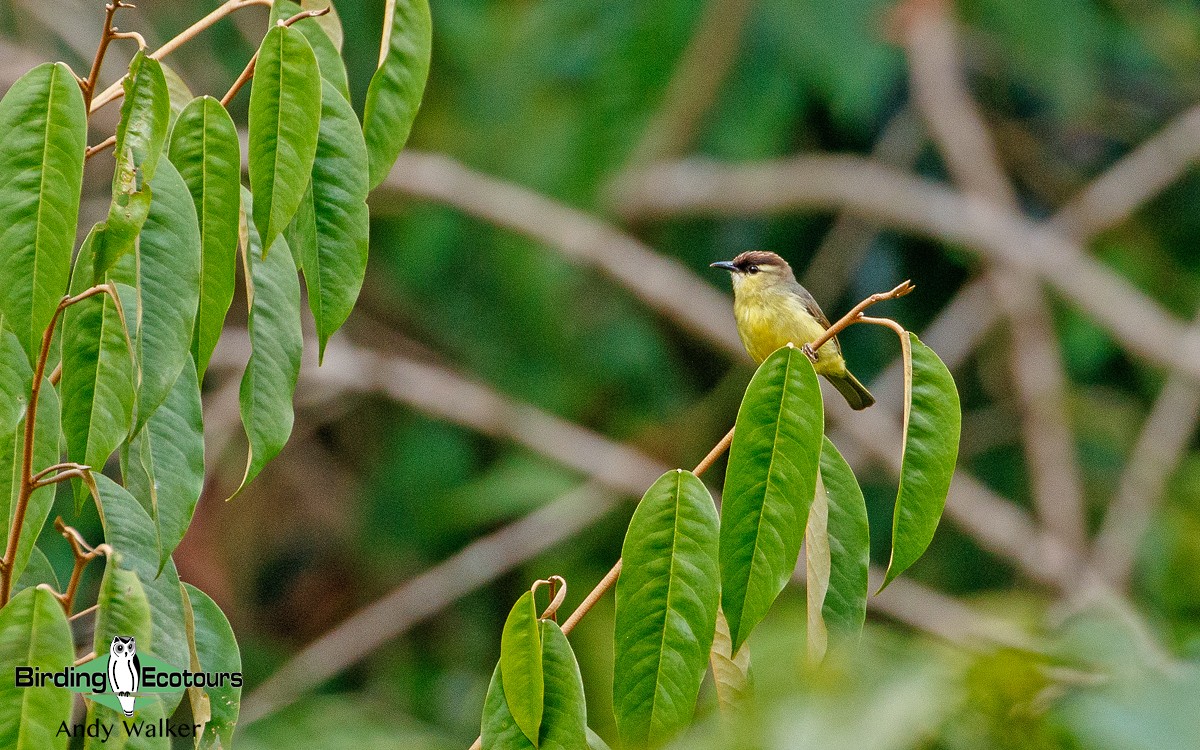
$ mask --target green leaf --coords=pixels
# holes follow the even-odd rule
[[[215,602],[196,587],[185,583],[183,585],[192,613],[191,641],[198,664],[205,672],[242,672],[240,651],[233,631],[227,619]],[[227,683],[219,687],[205,689],[209,699],[210,717],[197,744],[198,749],[232,747],[232,737],[239,713],[241,688]]]
[[[432,24],[428,0],[388,0],[385,10],[384,24],[379,65],[370,82],[364,108],[364,132],[370,157],[370,185],[372,189],[383,181],[407,140],[420,105],[430,67]]]
[[[810,506],[814,497],[823,430],[823,406],[815,373],[807,357],[796,348],[788,346],[774,353],[761,364],[748,386],[738,414],[726,475],[721,514],[720,559],[722,582],[722,609],[729,623],[733,653],[738,650],[755,625],[760,622],[790,578],[797,562]]]
[[[367,182],[367,151],[357,119],[349,103],[327,84],[323,92],[320,134],[312,176],[312,212],[315,218],[315,242],[301,245],[301,260],[308,291],[308,302],[316,324],[321,360],[329,338],[345,321],[354,307],[365,276],[368,255],[369,215],[366,200],[369,189]]]
[[[180,667],[189,663],[190,652],[186,634],[184,604],[177,571],[173,562],[169,560],[160,573],[157,537],[153,521],[140,504],[122,487],[104,475],[94,474],[105,541],[118,553],[120,567],[136,573],[144,589],[151,613],[150,644],[155,655],[170,664]],[[167,709],[169,714],[181,696],[168,694]]]
[[[0,436],[0,516],[4,522],[0,534],[6,546],[15,516],[15,509],[19,495],[24,439],[24,421],[23,417],[12,433]],[[33,472],[59,462],[61,450],[60,402],[54,387],[44,379],[38,403],[34,437]],[[30,496],[14,560],[12,577],[15,581],[20,578],[33,552],[36,542],[54,503],[55,487],[51,485],[35,490]],[[26,376],[31,385],[33,374],[30,370]]]
[[[252,219],[251,195],[243,190],[243,258],[250,307],[248,326],[252,353],[241,383],[239,398],[242,421],[249,443],[249,452],[243,480],[235,495],[240,492],[285,445],[290,435],[293,422],[292,398],[298,377],[304,337],[300,326],[300,295],[299,282],[290,251],[281,236],[276,242],[276,251],[263,255],[257,231]]]
[[[166,81],[169,96],[170,110],[169,132],[173,129],[178,117],[189,103],[193,100],[194,96],[187,84],[172,67],[165,63],[160,63]]]
[[[719,520],[712,499],[703,483],[690,472],[675,469],[664,474],[648,490],[632,516],[622,550],[623,567],[616,588],[614,696],[616,722],[623,743],[628,747],[659,746],[691,722],[712,646],[720,592],[718,560]]]
[[[547,621],[539,624],[540,642],[538,647],[544,672],[544,704],[538,703],[542,714],[537,742],[531,741],[513,716],[502,674],[503,661],[496,668],[485,700],[481,732],[483,750],[581,750],[588,747],[584,690],[577,663],[568,641],[557,624]]]
[[[814,500],[810,508],[805,533],[807,622],[806,635],[807,656],[811,663],[819,663],[824,657],[828,644],[828,634],[822,610],[829,584],[830,572],[830,555],[828,529],[828,499],[821,477],[818,477]]]
[[[931,542],[943,510],[956,463],[961,427],[961,413],[959,397],[952,375],[938,356],[910,332],[905,353],[905,432],[900,484],[894,512],[891,557],[881,590],[919,558]]]
[[[134,306],[128,310],[108,293],[99,294],[70,306],[63,313],[62,359],[61,384],[64,404],[62,424],[69,459],[100,471],[109,457],[126,438],[132,423],[136,389],[135,366],[128,327],[137,320],[137,292],[128,286],[123,289],[113,284],[119,298]],[[90,270],[95,258],[94,229],[81,248],[72,280],[71,294],[79,294],[92,285]]]
[[[822,610],[823,621],[833,642],[857,638],[861,633],[865,619],[868,588],[869,548],[869,524],[864,496],[850,467],[827,437],[823,444],[820,473],[828,509],[828,543],[830,555],[830,573]]]
[[[3,326],[3,320],[0,318],[0,435],[7,435],[13,432],[23,418],[29,396],[29,388],[32,377],[32,370],[17,337]]]
[[[311,45],[323,80],[329,83],[349,102],[350,96],[349,84],[346,68],[341,56],[339,43],[330,35],[335,29],[340,40],[340,22],[333,12],[323,16],[301,20],[291,26],[301,32]],[[273,26],[278,20],[285,20],[301,12],[301,6],[287,0],[274,0],[270,16],[270,22]],[[332,4],[316,6],[332,8]],[[335,27],[327,26],[331,20]]]
[[[107,558],[97,600],[97,611],[93,647],[97,654],[107,653],[114,636],[133,636],[138,648],[144,652],[155,652],[152,633],[152,615],[149,601],[141,581],[134,571],[121,567],[122,556],[118,552]]]
[[[19,578],[13,585],[14,593],[46,583],[56,590],[61,590],[57,576],[50,562],[41,549],[35,546],[31,551],[26,568]]]
[[[189,526],[204,485],[204,450],[201,396],[194,364],[189,360],[167,398],[129,444],[123,463],[122,473],[128,490],[140,500],[155,523],[159,550],[159,570],[165,565]]]
[[[533,592],[529,590],[519,598],[509,614],[503,627],[501,643],[500,672],[504,686],[505,700],[513,719],[526,737],[536,746],[543,713],[544,685],[542,646]]]
[[[710,661],[713,672],[715,690],[722,713],[732,713],[748,699],[751,690],[750,667],[750,651],[747,647],[733,654],[728,624],[723,612],[718,610],[716,628]]]
[[[551,620],[541,622],[542,657],[545,693],[542,721],[538,746],[540,750],[575,750],[587,747],[586,732],[586,705],[583,685],[578,665],[570,644],[558,625]]]
[[[296,213],[284,232],[284,237],[292,253],[293,258],[298,270],[303,270],[303,261],[305,257],[313,258],[317,257],[317,230],[315,209],[313,203],[313,187],[311,181],[306,189]]]
[[[61,63],[39,65],[17,81],[0,101],[0,225],[0,315],[21,343],[31,364],[36,360],[43,334],[66,291],[79,207],[86,139],[87,114],[81,91],[69,68]]]
[[[240,148],[234,123],[228,113],[215,98],[205,96],[193,100],[183,109],[171,134],[170,157],[191,194],[198,219],[201,247],[201,262],[199,300],[191,347],[201,381],[218,340],[234,295],[240,206]]]
[[[73,663],[74,651],[70,627],[62,607],[51,592],[44,588],[31,588],[18,593],[0,612],[0,742],[0,746],[17,750],[65,750],[69,739],[58,732],[61,722],[70,720],[72,695],[66,687],[16,687],[14,677],[17,666],[27,666],[54,673]]]
[[[260,48],[252,86],[249,110],[249,176],[252,191],[255,197],[254,219],[262,235],[264,248],[268,250],[295,214],[309,181],[316,151],[321,107],[321,77],[312,47],[301,32],[291,28],[275,26],[267,33]]]
[[[135,429],[139,429],[167,396],[189,358],[200,290],[201,240],[196,211],[191,195],[179,172],[168,159],[161,159],[152,186],[154,193],[148,217],[137,245],[136,262],[120,264],[110,276],[137,289],[139,314],[134,333],[139,373]]]
[[[107,219],[96,234],[96,252],[93,279],[98,279],[124,255],[132,250],[150,209],[152,199],[150,186],[167,137],[171,112],[168,85],[160,63],[139,50],[131,61],[128,74],[123,81],[124,95],[114,152],[116,164],[112,186],[112,201]]]

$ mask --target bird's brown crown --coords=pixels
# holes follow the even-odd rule
[[[770,251],[748,251],[740,254],[734,258],[732,262],[735,267],[744,272],[751,266],[766,267],[772,267],[784,269],[790,269],[789,264],[780,256]]]

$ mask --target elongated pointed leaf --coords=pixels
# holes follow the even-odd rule
[[[107,653],[114,636],[134,636],[137,646],[143,653],[154,651],[151,608],[144,586],[136,573],[121,566],[122,557],[119,552],[107,558],[97,601],[97,611],[93,647],[97,654]]]
[[[750,652],[748,648],[741,649],[734,655],[728,625],[722,612],[718,610],[716,629],[710,660],[719,707],[722,713],[732,714],[747,700],[751,690],[750,667]]]
[[[313,189],[311,181],[302,198],[296,213],[284,232],[284,237],[292,253],[293,258],[298,270],[303,270],[303,258],[317,258],[317,236],[316,215],[313,203]]]
[[[110,277],[137,288],[139,316],[134,332],[139,382],[136,406],[135,429],[139,429],[166,398],[188,359],[199,301],[201,255],[201,240],[195,206],[187,186],[169,159],[161,159],[152,183],[153,195],[149,214],[137,246],[136,263],[122,263],[110,273]]]
[[[369,189],[367,182],[367,152],[357,118],[348,102],[327,83],[323,93],[320,135],[312,177],[312,212],[315,219],[315,242],[302,245],[301,261],[308,290],[308,302],[315,320],[321,359],[328,339],[345,321],[354,307],[365,276],[368,252],[369,217],[366,199]]]
[[[63,334],[61,384],[64,401],[62,423],[69,460],[102,470],[107,459],[127,437],[132,423],[136,389],[135,366],[129,328],[137,319],[137,290],[112,284],[118,299],[107,293],[96,295],[68,307],[63,313]],[[89,271],[95,259],[94,230],[85,242],[79,254],[71,287],[72,294],[79,294],[91,286],[93,280]],[[118,300],[129,301],[133,308],[128,310]]]
[[[4,327],[2,319],[0,319],[0,435],[6,435],[14,431],[17,425],[23,418],[29,396],[28,388],[33,374],[17,336]]]
[[[819,475],[815,495],[808,517],[805,536],[807,621],[806,636],[807,655],[810,662],[817,663],[823,659],[828,645],[828,634],[823,614],[823,605],[829,585],[830,571],[830,555],[828,531],[828,496]]]
[[[345,99],[350,100],[349,84],[346,68],[341,56],[339,43],[331,35],[335,30],[340,40],[340,22],[335,13],[331,12],[323,16],[301,20],[291,26],[302,33],[311,45],[323,80],[331,84]],[[301,6],[287,0],[274,0],[269,18],[271,23],[290,18],[303,10]],[[332,8],[332,4],[317,6]]]
[[[726,475],[721,514],[720,558],[722,581],[722,608],[728,622],[735,654],[789,580],[797,562],[809,510],[814,496],[823,430],[823,406],[813,366],[799,349],[786,346],[763,361],[749,384],[738,414]]]
[[[61,63],[40,65],[19,79],[0,100],[0,230],[0,315],[21,343],[31,364],[35,361],[44,332],[67,288],[81,193],[87,114],[79,86],[69,68]]]
[[[31,667],[47,672],[56,672],[73,663],[74,651],[70,627],[62,607],[50,591],[44,588],[31,588],[18,593],[0,612],[0,700],[0,746],[17,750],[65,750],[69,738],[58,731],[62,722],[70,720],[72,696],[67,688],[54,686],[21,688],[16,687],[14,678],[16,667]]]
[[[19,579],[14,582],[13,587],[14,593],[43,584],[49,585],[56,591],[61,590],[57,576],[50,562],[41,549],[35,546],[31,551],[27,564]]]
[[[659,746],[690,723],[707,666],[715,629],[720,590],[718,559],[719,520],[711,497],[702,482],[691,473],[677,469],[664,474],[646,493],[630,521],[622,551],[623,566],[616,590],[614,693],[615,718],[624,745],[631,747]]]
[[[202,670],[210,672],[242,672],[240,651],[230,624],[224,614],[212,599],[195,587],[185,583],[184,587],[192,615],[191,641],[196,658]],[[232,739],[240,708],[241,687],[227,682],[221,686],[204,690],[209,698],[210,716],[197,745],[200,749],[232,746]]]
[[[545,692],[542,721],[538,746],[540,750],[573,750],[586,747],[586,705],[583,685],[578,665],[572,649],[566,637],[556,623],[548,620],[540,623],[542,645]]]
[[[191,347],[201,381],[219,337],[234,294],[240,206],[240,148],[234,123],[227,112],[215,98],[204,96],[191,101],[182,111],[171,134],[170,158],[190,192],[198,218],[201,248],[200,294]]]
[[[189,360],[167,398],[129,444],[123,463],[123,472],[127,488],[140,501],[155,523],[159,552],[159,567],[164,566],[187,530],[204,485],[204,455],[203,424],[200,389],[193,363]]]
[[[165,63],[160,63],[167,84],[170,106],[170,114],[169,133],[173,128],[175,123],[185,107],[195,98],[187,84],[172,67]]]
[[[161,64],[139,50],[131,61],[128,74],[123,81],[124,95],[114,151],[116,163],[112,187],[112,201],[107,219],[96,233],[93,279],[97,280],[124,255],[132,250],[138,234],[147,218],[151,202],[151,183],[166,140],[171,116],[169,89]]]
[[[282,237],[277,239],[275,251],[263,256],[257,230],[250,216],[251,196],[243,190],[243,257],[250,307],[248,324],[252,353],[241,383],[239,398],[242,421],[249,443],[249,454],[240,492],[285,445],[290,434],[293,422],[292,398],[298,377],[303,344],[300,322],[300,295],[299,282],[290,251]]]
[[[543,714],[536,743],[529,739],[513,717],[502,676],[502,665],[497,665],[485,700],[481,736],[483,750],[574,750],[587,748],[586,709],[583,686],[576,660],[566,637],[555,623],[547,621],[539,624],[541,657],[544,670],[544,702],[541,706]]]
[[[21,419],[12,432],[6,435],[0,435],[0,491],[0,518],[4,521],[0,536],[4,541],[5,549],[12,529],[19,492],[23,453],[25,420]],[[34,437],[33,472],[59,462],[61,449],[60,440],[60,406],[58,394],[48,380],[43,380],[38,403]],[[35,490],[30,496],[13,564],[13,579],[19,579],[23,573],[54,502],[54,486],[48,486]],[[33,374],[31,369],[26,376],[31,385]]]
[[[312,47],[301,32],[289,27],[276,26],[269,31],[261,44],[252,85],[249,113],[249,179],[255,199],[254,219],[262,235],[264,248],[269,250],[295,213],[309,181],[316,150],[320,115],[321,77]]]
[[[154,655],[170,664],[181,667],[189,663],[190,653],[185,627],[184,602],[177,571],[173,562],[169,560],[160,573],[157,537],[153,521],[139,503],[122,487],[104,475],[96,474],[95,479],[105,540],[118,554],[120,567],[136,574],[144,589],[151,613],[151,639]],[[164,694],[165,711],[169,714],[181,698],[180,694]]]
[[[533,593],[529,591],[520,597],[508,615],[502,632],[500,666],[500,671],[504,686],[505,701],[517,725],[528,739],[536,746],[543,714],[544,682],[541,639]]]
[[[823,620],[833,643],[856,638],[860,635],[865,621],[868,587],[869,547],[869,525],[865,500],[853,472],[832,443],[826,437],[821,456],[821,477],[828,509],[827,531],[830,556],[830,573],[822,610]]]
[[[364,132],[370,156],[370,185],[372,189],[383,181],[407,140],[420,105],[430,67],[432,24],[428,0],[387,0],[379,65],[369,84],[364,113]]]
[[[905,433],[900,484],[894,512],[892,550],[882,589],[920,557],[931,541],[941,516],[956,463],[961,427],[961,413],[959,397],[952,375],[938,356],[910,332],[905,354]]]

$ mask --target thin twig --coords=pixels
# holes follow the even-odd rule
[[[269,7],[273,0],[228,0],[220,6],[148,55],[149,58],[160,61],[203,31],[237,10],[257,5]],[[122,97],[124,92],[122,86],[124,76],[90,100],[89,114]]]
[[[258,56],[257,50],[238,77],[220,101],[223,106],[227,106],[237,94],[253,76]],[[322,16],[330,12],[330,6],[320,9],[302,11],[284,20],[278,22],[278,26],[287,27],[301,20]]]
[[[114,146],[116,142],[116,136],[115,134],[108,137],[102,141],[94,145],[87,148],[85,152],[85,160],[90,159],[96,155]]]
[[[57,597],[67,616],[70,617],[74,599],[83,571],[87,563],[99,556],[107,556],[111,554],[111,548],[106,544],[100,544],[94,548],[87,544],[80,533],[72,527],[67,526],[59,516],[55,522],[55,529],[66,538],[72,549],[74,560],[73,570],[66,590]]]
[[[104,59],[109,45],[118,35],[113,23],[117,9],[132,7],[121,0],[113,0],[105,5],[105,18],[101,36],[93,62],[88,75],[81,87],[84,95],[85,105],[90,106]],[[144,39],[141,43],[144,47]]]
[[[67,307],[98,294],[116,295],[115,289],[108,285],[100,285],[88,289],[77,295],[64,298],[57,307],[44,333],[37,361],[25,418],[20,479],[17,500],[13,510],[7,545],[0,566],[0,608],[7,603],[11,592],[16,554],[32,494],[38,487],[32,467],[37,409],[54,332],[58,319]]]

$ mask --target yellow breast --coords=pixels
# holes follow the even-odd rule
[[[825,331],[824,326],[806,310],[802,302],[789,294],[738,294],[735,299],[734,309],[739,335],[751,357],[757,362],[761,362],[778,349],[791,343],[797,346],[813,341]],[[818,353],[819,360],[815,368],[819,372],[835,372],[845,368],[839,347],[835,340],[824,345]]]

